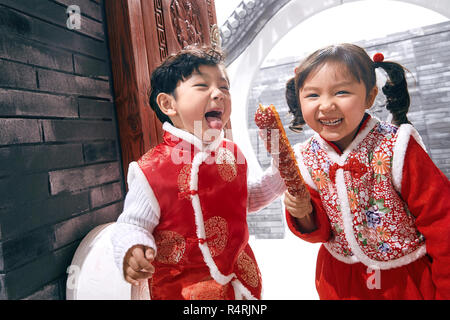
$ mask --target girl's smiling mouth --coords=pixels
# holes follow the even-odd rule
[[[328,126],[336,126],[340,124],[343,120],[343,118],[337,118],[335,119],[321,119],[317,120],[323,125]]]

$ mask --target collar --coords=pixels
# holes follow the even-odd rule
[[[355,134],[352,141],[356,138],[356,136],[360,133],[362,129],[364,129],[371,118],[372,118],[370,114],[366,113],[365,113],[362,120],[361,121]],[[344,151],[339,148],[338,145],[331,141],[329,141],[320,136],[326,143],[334,149],[337,154],[342,155]]]
[[[194,135],[188,132],[175,127],[168,122],[164,122],[162,129],[166,131],[164,135],[164,140],[171,145],[176,144],[177,140],[167,135],[168,133],[192,145],[200,151],[207,152],[213,151],[219,147],[224,139],[224,134],[222,130],[220,136],[210,143],[205,143],[200,139]]]
[[[314,137],[321,145],[332,161],[342,166],[345,162],[348,156],[366,137],[371,131],[380,121],[380,120],[375,117],[373,117],[369,116],[361,122],[360,126],[356,135],[353,140],[347,148],[343,151],[339,150],[339,148],[331,142],[324,140],[320,135],[316,133]]]

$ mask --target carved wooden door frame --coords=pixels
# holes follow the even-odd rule
[[[115,101],[124,175],[126,178],[129,162],[135,161],[147,151],[162,141],[162,126],[149,105],[148,97],[150,89],[150,76],[152,71],[168,55],[182,48],[182,44],[193,43],[193,39],[202,38],[203,43],[210,44],[210,32],[216,25],[216,17],[214,0],[105,0],[105,9],[115,97]]]

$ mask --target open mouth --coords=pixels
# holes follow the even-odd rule
[[[223,126],[222,117],[223,111],[213,110],[211,111],[210,111],[205,114],[205,118],[207,122],[209,127],[213,129],[221,130]]]
[[[323,125],[330,126],[336,126],[340,124],[343,120],[343,118],[339,118],[341,119],[337,119],[321,120],[319,118],[319,122]]]

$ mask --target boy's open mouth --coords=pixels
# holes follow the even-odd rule
[[[211,110],[213,111],[210,111],[205,114],[205,118],[210,128],[213,129],[221,130],[223,126],[222,117],[221,119],[223,112],[221,111],[215,110]]]

